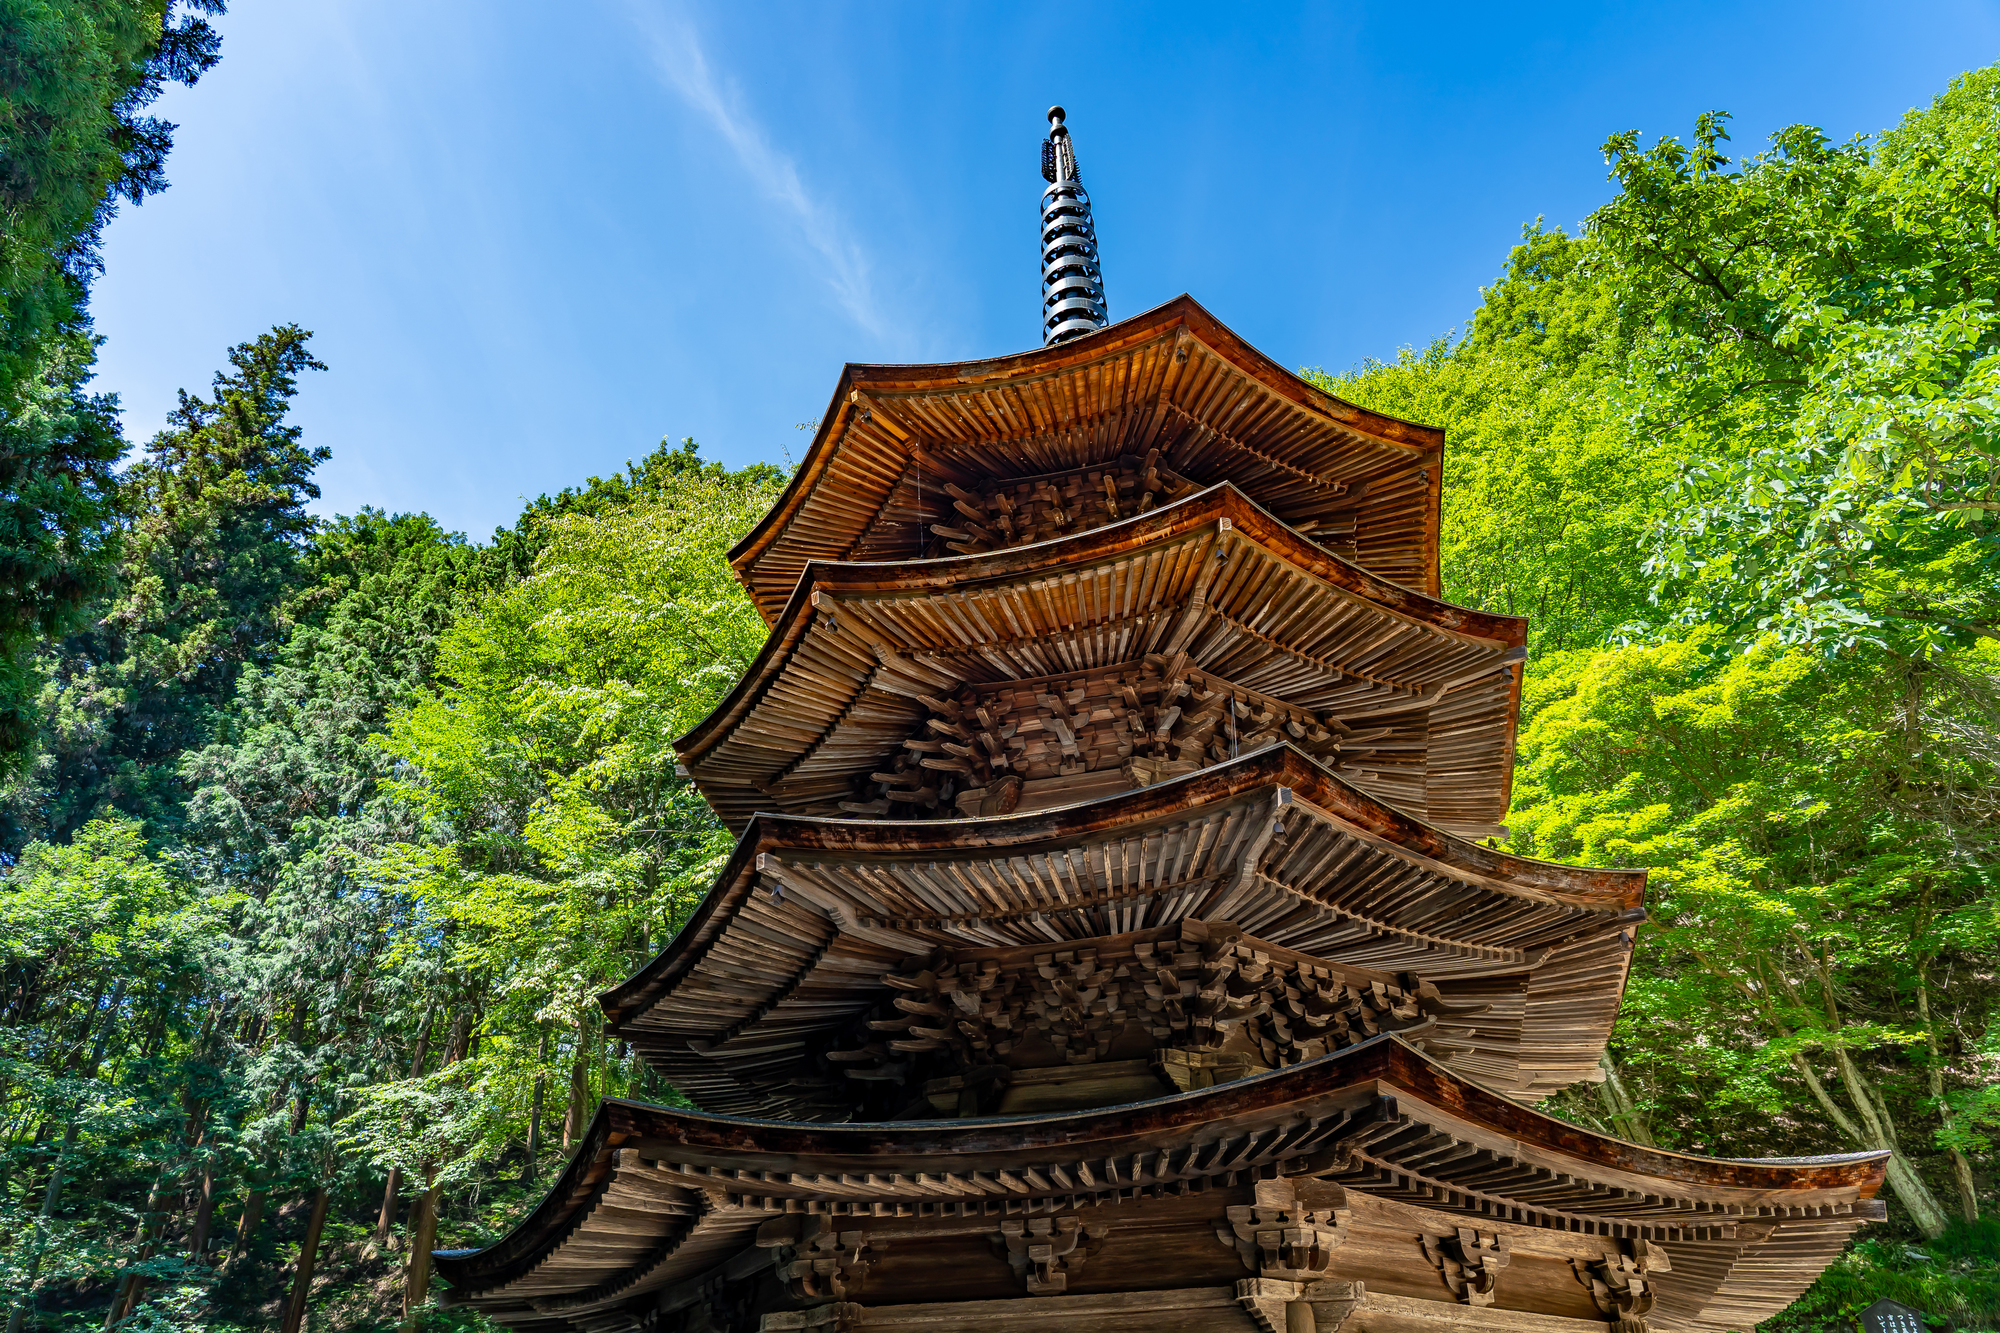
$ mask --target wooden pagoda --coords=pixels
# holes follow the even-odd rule
[[[1437,599],[1441,435],[1342,403],[1281,370],[1185,296],[1147,314],[1013,358],[936,367],[847,367],[809,455],[780,502],[730,557],[773,630],[764,652],[721,708],[676,745],[689,776],[740,840],[698,913],[654,962],[601,1000],[611,1026],[700,1110],[608,1102],[546,1201],[497,1245],[437,1257],[455,1300],[530,1333],[743,1333],[1039,1329],[1398,1333],[1471,1327],[1555,1333],[1746,1329],[1795,1298],[1878,1206],[1884,1153],[1783,1161],[1712,1160],[1633,1146],[1548,1117],[1532,1104],[1598,1072],[1643,914],[1643,872],[1565,868],[1492,850],[1507,803],[1525,624]]]
[[[1417,1333],[1473,1327],[1551,1333],[1745,1329],[1794,1299],[1878,1207],[1884,1152],[1783,1161],[1711,1160],[1634,1146],[1550,1118],[1532,1104],[1598,1072],[1643,914],[1643,872],[1565,868],[1502,854],[1526,624],[1439,601],[1440,432],[1370,413],[1310,387],[1245,344],[1188,297],[1109,326],[1090,207],[1059,107],[1043,150],[1043,350],[987,362],[846,368],[807,457],[779,502],[730,557],[772,634],[728,700],[675,746],[686,772],[739,842],[704,903],[663,953],[601,1000],[610,1026],[699,1110],[607,1101],[557,1187],[497,1245],[436,1256],[456,1301],[531,1333],[979,1333],[994,1328],[1266,1333]]]

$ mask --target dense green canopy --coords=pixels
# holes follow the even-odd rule
[[[495,1238],[547,1185],[600,1097],[677,1097],[602,1032],[590,998],[654,953],[700,899],[729,841],[674,767],[669,743],[727,692],[765,636],[723,553],[778,496],[776,468],[723,469],[686,441],[527,507],[516,524],[476,544],[419,515],[308,516],[327,449],[288,420],[309,336],[285,325],[230,349],[207,397],[188,395],[131,469],[105,403],[88,396],[82,276],[109,198],[157,187],[165,131],[134,117],[160,77],[193,77],[216,53],[199,18],[173,26],[158,5],[0,0],[0,98],[45,108],[46,143],[6,152],[34,178],[0,267],[10,331],[44,329],[0,348],[1,425],[53,489],[11,485],[0,498],[0,558],[43,573],[0,580],[23,600],[0,611],[0,747],[14,747],[0,883],[0,1095],[6,1111],[0,1269],[14,1330],[65,1326],[352,1329],[472,1318],[429,1312],[429,1247]],[[1557,1113],[1639,1141],[1736,1156],[1891,1148],[1890,1216],[1775,1326],[1845,1328],[1866,1302],[1891,1294],[1966,1328],[2000,1322],[2000,1232],[1991,1218],[2000,1116],[2000,801],[2000,506],[1993,388],[2000,370],[2000,67],[1973,72],[1882,137],[1837,145],[1795,126],[1755,157],[1727,159],[1721,116],[1703,117],[1687,141],[1609,140],[1614,196],[1577,234],[1531,225],[1461,335],[1320,381],[1346,398],[1448,431],[1443,573],[1452,600],[1534,619],[1509,845],[1537,857],[1651,867],[1650,913],[1603,1081],[1559,1094]]]
[[[0,0],[0,769],[12,766],[32,743],[37,680],[27,661],[40,638],[70,629],[110,584],[117,534],[107,521],[116,502],[113,466],[125,449],[111,397],[87,391],[97,345],[84,307],[90,282],[100,268],[99,241],[120,197],[135,203],[166,187],[164,168],[174,126],[143,113],[169,80],[192,85],[216,62],[220,39],[202,15],[223,12],[216,0]],[[200,12],[177,18],[176,7]]]

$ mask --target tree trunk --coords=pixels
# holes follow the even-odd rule
[[[145,1212],[142,1217],[134,1239],[141,1243],[137,1261],[143,1262],[151,1258],[164,1225],[163,1208],[165,1190],[169,1168],[163,1167],[147,1199]],[[145,1285],[145,1279],[135,1274],[127,1276],[120,1284],[109,1307],[104,1327],[108,1332],[137,1305]]]
[[[305,1236],[301,1248],[290,1298],[281,1328],[281,1333],[301,1333],[318,1249],[329,1205],[329,1190],[322,1185],[316,1190]]]
[[[375,1234],[375,1242],[378,1247],[386,1247],[389,1243],[397,1206],[400,1177],[399,1169],[391,1166],[387,1179]],[[414,1079],[420,1077],[428,1054],[429,1034],[437,1006],[433,1001],[427,1008],[419,1028],[409,1078]]]
[[[1789,1060],[1818,1104],[1839,1131],[1851,1142],[1860,1146],[1891,1146],[1882,1142],[1872,1123],[1865,1128],[1842,1109],[1811,1065],[1802,1055],[1794,1053]],[[1941,1215],[1923,1182],[1892,1147],[1888,1170],[1888,1185],[1916,1218],[1926,1201],[1941,1222]],[[1761,1000],[1745,987],[1745,994],[1764,1007],[1766,1019],[1776,1031],[1789,1038],[1790,1030],[1771,1009],[1768,985]],[[1822,972],[1823,992],[1831,1022],[1837,1030],[1839,1021],[1825,977]],[[1860,1091],[1851,1081],[1848,1086],[1851,1098]],[[1793,1003],[1801,1002],[1795,993],[1790,993]],[[1857,1110],[1863,1110],[1863,1103],[1856,1097]],[[1864,1113],[1864,1119],[1872,1120],[1872,1115]]]
[[[377,1247],[386,1248],[391,1238],[391,1232],[397,1209],[400,1172],[398,1168],[390,1167],[375,1230],[374,1241]]]
[[[261,1186],[252,1190],[247,1199],[240,1219],[236,1238],[231,1248],[230,1257],[233,1260],[244,1252],[261,1222],[267,1193]]]
[[[1948,1141],[1946,1150],[1953,1168],[1954,1184],[1959,1197],[1961,1217],[1969,1225],[1980,1220],[1976,1182],[1970,1161],[1955,1141],[1956,1119],[1946,1097],[1944,1082],[1944,1062],[1932,1017],[1928,991],[1928,965],[1917,967],[1919,1015],[1925,1030],[1928,1052],[1927,1073],[1930,1093]]]
[[[586,1020],[579,1020],[578,1044],[573,1062],[569,1100],[563,1128],[563,1150],[566,1155],[582,1134],[587,1123],[589,1036]]]
[[[426,1188],[416,1203],[410,1227],[411,1249],[406,1270],[403,1333],[417,1333],[422,1321],[422,1311],[427,1301],[437,1229],[438,1192],[435,1182],[434,1164],[426,1162],[423,1173]],[[462,1021],[452,1044],[447,1050],[442,1067],[448,1067],[464,1054],[469,1027]]]
[[[204,1168],[201,1179],[199,1197],[188,1243],[188,1253],[190,1260],[196,1263],[204,1263],[218,1197],[214,1173],[212,1166]]]
[[[537,1055],[537,1070],[534,1081],[526,1152],[527,1160],[522,1180],[522,1184],[532,1184],[537,1174],[541,1139],[546,1077],[545,1065],[548,1045],[548,1035],[545,1029],[540,1036]]]
[[[437,1190],[432,1185],[417,1198],[411,1224],[411,1250],[407,1266],[403,1306],[403,1333],[416,1333],[420,1326],[422,1309],[427,1300],[430,1281],[432,1249],[435,1243],[437,1216]]]
[[[1920,1230],[1931,1239],[1943,1234],[1948,1224],[1942,1207],[1900,1149],[1891,1119],[1878,1095],[1845,1047],[1834,1041],[1832,1052],[1849,1100],[1866,1130],[1859,1133],[1852,1120],[1836,1115],[1836,1122],[1859,1143],[1890,1150],[1887,1166],[1888,1184]],[[1828,1030],[1837,1033],[1845,1026],[1835,1001],[1829,969],[1822,960],[1816,968]],[[1831,1113],[1831,1100],[1814,1079],[1815,1091]],[[1795,1062],[1804,1068],[1804,1060]]]
[[[1608,1050],[1601,1054],[1599,1064],[1605,1075],[1604,1080],[1599,1086],[1601,1096],[1606,1105],[1615,1128],[1633,1143],[1649,1147],[1658,1146],[1647,1121],[1626,1088],[1616,1064]]]

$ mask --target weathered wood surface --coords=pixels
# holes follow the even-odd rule
[[[1205,1087],[1296,1063],[1392,1030],[1426,1046],[1441,1018],[1461,1023],[1483,1006],[1453,1007],[1433,985],[1406,973],[1392,975],[1323,964],[1308,956],[1245,935],[1232,923],[1186,918],[1174,927],[1086,941],[1071,949],[942,950],[880,978],[890,989],[871,1017],[850,1026],[823,1055],[833,1075],[867,1084],[895,1083],[905,1106],[921,1101],[950,1115],[1007,1114],[1023,1107],[1033,1073],[1061,1067],[1074,1077],[1100,1065],[1120,1070],[1099,1086],[1070,1086],[1062,1096],[1039,1079],[1031,1096],[1035,1109],[1110,1105]],[[1151,1089],[1124,1066],[1157,1067]],[[830,1091],[844,1104],[859,1100],[836,1080]]]
[[[697,786],[733,831],[759,810],[911,818],[931,811],[968,814],[1089,799],[1241,753],[1251,739],[1285,737],[1314,746],[1362,788],[1474,838],[1496,833],[1508,799],[1524,621],[1467,611],[1388,583],[1312,545],[1225,484],[1144,515],[1061,541],[985,555],[885,564],[813,564],[757,660],[714,714],[674,744]],[[1018,777],[1027,785],[1004,796],[993,784]],[[976,790],[974,806],[960,807],[959,793]]]
[[[526,1333],[860,1333],[861,1329],[970,1330],[1047,1323],[1099,1333],[1175,1328],[1235,1333],[1587,1333],[1747,1328],[1796,1297],[1876,1206],[1885,1153],[1780,1163],[1698,1159],[1619,1142],[1537,1114],[1526,1103],[1594,1073],[1626,978],[1645,876],[1528,862],[1471,841],[1504,831],[1526,624],[1436,600],[1442,435],[1322,395],[1253,351],[1186,297],[1097,334],[1019,357],[946,367],[848,367],[808,457],[776,507],[730,557],[774,631],[742,683],[676,750],[739,844],[694,918],[651,964],[601,1000],[612,1028],[700,1106],[770,1121],[606,1102],[556,1189],[499,1244],[438,1257],[455,1297]]]
[[[1194,774],[1071,810],[994,819],[901,824],[759,817],[693,919],[650,966],[602,1000],[611,1025],[699,1106],[728,1113],[826,1118],[894,1113],[924,1081],[958,1072],[889,1050],[889,1042],[927,1039],[877,1030],[883,1058],[854,1063],[832,1054],[865,1022],[893,1022],[890,974],[940,953],[975,967],[1018,950],[1012,968],[1060,950],[1086,950],[1128,970],[1120,988],[1143,987],[1130,970],[1136,946],[1178,937],[1187,920],[1224,920],[1285,966],[1404,988],[1405,973],[1436,986],[1444,1014],[1430,1037],[1454,1068],[1531,1099],[1591,1075],[1616,1016],[1644,872],[1584,871],[1514,858],[1410,822],[1286,746]],[[1032,1060],[1010,1051],[994,1058],[1018,1065],[1065,1061],[1051,1050]],[[1147,1046],[1105,1052],[1104,1059],[1152,1055]],[[1285,1054],[1312,1049],[1286,1041]]]
[[[1457,1259],[1484,1249],[1507,1254],[1486,1294],[1491,1309],[1589,1318],[1606,1301],[1645,1302],[1666,1327],[1762,1317],[1813,1276],[1839,1239],[1881,1210],[1869,1201],[1883,1179],[1882,1152],[1790,1164],[1697,1159],[1621,1143],[1540,1115],[1460,1079],[1390,1036],[1288,1069],[1149,1104],[1005,1120],[829,1125],[737,1120],[614,1101],[603,1106],[567,1176],[513,1235],[485,1251],[440,1257],[455,1297],[522,1328],[595,1328],[594,1318],[692,1312],[712,1284],[748,1284],[740,1309],[794,1310],[835,1297],[887,1307],[1036,1290],[1109,1294],[1239,1279],[1363,1281],[1371,1292],[1465,1309],[1467,1303],[1428,1256],[1451,1237]],[[1035,1269],[1012,1261],[1033,1258],[1037,1235],[1050,1246]]]
[[[1433,785],[1447,806],[1455,799],[1443,781],[1431,783],[1431,736],[1442,731],[1426,703],[1394,704],[1352,719],[1306,709],[1191,666],[1186,652],[1052,678],[966,685],[954,696],[920,698],[928,716],[839,811],[856,816],[903,819],[993,815],[1048,808],[1098,794],[1100,786],[1123,791],[1190,773],[1285,740],[1407,813],[1426,817]],[[1451,693],[1450,709],[1479,718],[1454,744],[1479,750],[1481,732],[1505,717],[1512,675],[1496,671],[1492,679]],[[1437,821],[1460,832],[1485,809],[1476,799],[1457,803],[1465,818]],[[1501,751],[1487,734],[1484,757],[1497,762]]]
[[[971,523],[997,538],[1066,533],[1141,510],[1148,490],[1165,500],[1176,480],[1200,486],[1227,479],[1328,548],[1406,587],[1435,594],[1443,433],[1365,411],[1312,388],[1247,345],[1186,296],[1090,336],[1007,359],[931,366],[847,366],[797,476],[776,506],[730,557],[767,619],[775,619],[809,561],[910,559],[947,553],[947,544],[984,545],[931,531],[938,523],[972,536]],[[1026,491],[1009,535],[986,499],[1001,478]],[[1115,498],[1107,506],[1104,477],[1111,476]]]
[[[983,1333],[987,1329],[1062,1330],[1066,1333],[1160,1333],[1164,1328],[1190,1333],[1256,1333],[1254,1324],[1238,1302],[1233,1285],[1161,1291],[864,1306],[858,1323],[870,1329],[906,1330],[910,1333]],[[786,1325],[773,1323],[759,1328],[774,1333]]]

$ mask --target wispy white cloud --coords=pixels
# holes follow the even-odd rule
[[[682,18],[663,15],[649,5],[634,2],[628,10],[650,47],[653,61],[664,82],[710,124],[752,182],[788,216],[802,238],[824,261],[826,282],[850,317],[871,335],[884,336],[888,328],[872,290],[868,257],[849,235],[837,213],[806,189],[793,159],[774,145],[765,129],[744,106],[739,90],[727,78],[718,80],[694,28]]]

